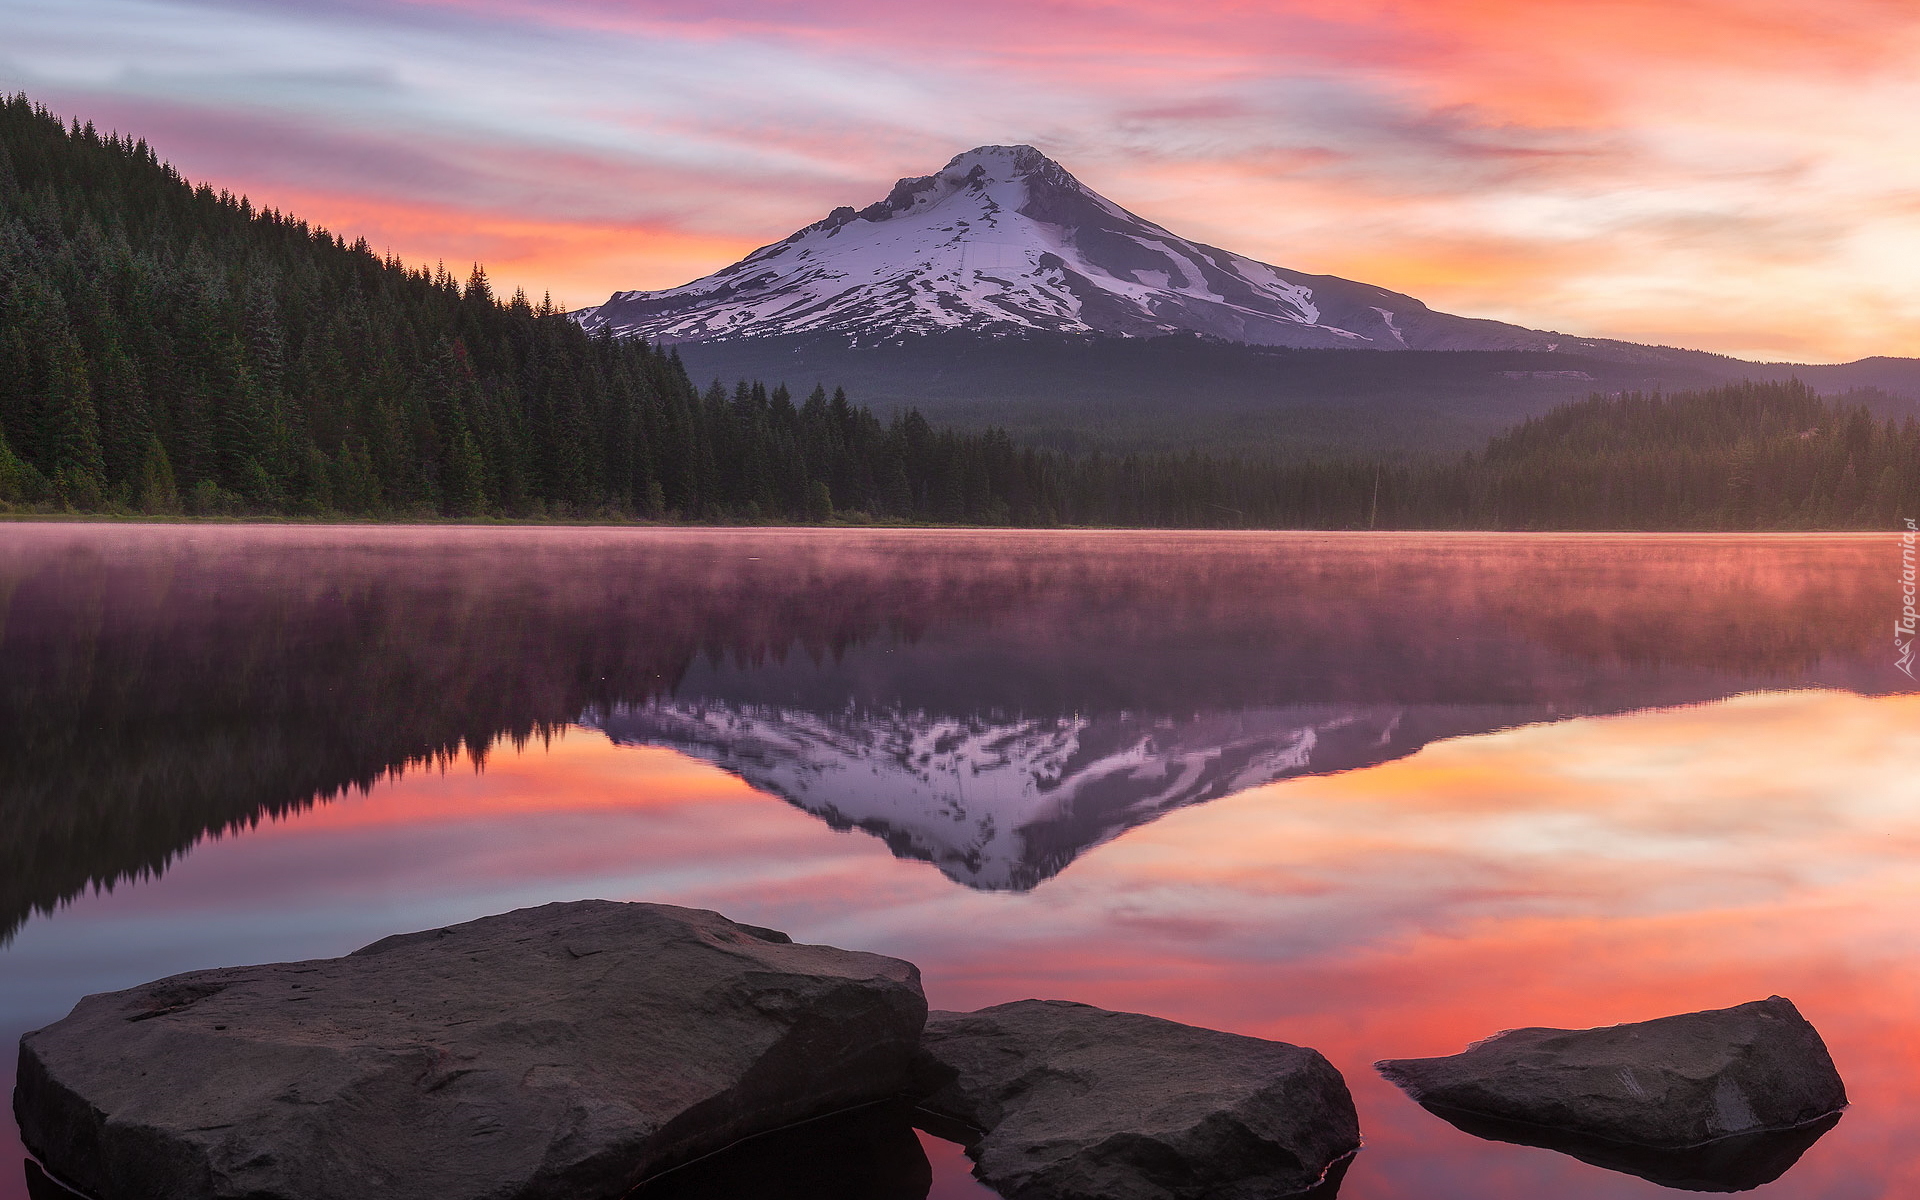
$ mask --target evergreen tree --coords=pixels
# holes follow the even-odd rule
[[[50,352],[44,377],[44,390],[40,404],[41,426],[40,442],[54,487],[66,504],[81,509],[100,508],[105,500],[106,468],[100,440],[100,431],[84,357],[76,340],[65,336]]]
[[[150,436],[140,466],[135,489],[135,501],[140,511],[149,514],[173,514],[181,511],[181,504],[172,467],[164,447],[158,438]]]
[[[0,504],[13,504],[29,500],[38,489],[33,487],[29,474],[31,468],[14,454],[5,437],[4,432],[0,430]]]

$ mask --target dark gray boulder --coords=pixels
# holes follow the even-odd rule
[[[1510,1141],[1525,1140],[1524,1129],[1542,1131],[1530,1144],[1555,1144],[1554,1133],[1575,1139],[1558,1149],[1593,1142],[1664,1151],[1700,1150],[1727,1140],[1811,1127],[1846,1107],[1845,1088],[1818,1033],[1786,998],[1776,997],[1727,1008],[1589,1030],[1529,1028],[1504,1032],[1448,1057],[1382,1061],[1375,1068],[1423,1105],[1469,1131]],[[1604,1156],[1604,1147],[1588,1146],[1581,1157]],[[1713,1162],[1711,1153],[1685,1161]]]
[[[1271,1200],[1283,1196],[1331,1195],[1360,1138],[1355,1107],[1339,1071],[1314,1050],[1067,1002],[1027,1000],[968,1013],[932,1012],[923,1040],[930,1080],[940,1084],[921,1105],[951,1135],[958,1126],[982,1180],[1013,1200]]]
[[[907,1090],[926,1008],[916,968],[900,960],[809,945],[705,911],[589,900],[528,909],[436,930],[387,938],[344,958],[197,972],[82,1000],[66,1019],[22,1038],[15,1106],[25,1142],[55,1174],[104,1200],[247,1197],[251,1200],[523,1200],[617,1196],[644,1178],[750,1136]]]

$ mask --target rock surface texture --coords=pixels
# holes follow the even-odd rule
[[[1818,1033],[1788,1000],[1778,996],[1733,1007],[1590,1030],[1527,1028],[1504,1032],[1450,1057],[1381,1061],[1376,1069],[1420,1103],[1450,1120],[1462,1114],[1640,1147],[1669,1150],[1700,1147],[1725,1139],[1806,1126],[1835,1114],[1847,1104],[1844,1086]]]
[[[617,1196],[639,1180],[748,1136],[905,1091],[926,1009],[915,966],[892,958],[793,943],[783,934],[734,923],[714,913],[656,905],[589,901],[527,909],[447,928],[387,938],[344,958],[197,972],[82,1000],[66,1019],[23,1038],[15,1105],[25,1141],[56,1174],[105,1200],[246,1197],[250,1200],[439,1200]]]
[[[1309,1194],[1337,1176],[1360,1143],[1356,1110],[1341,1075],[1324,1057],[1310,1049],[1067,1002],[1027,1000],[967,1013],[931,1013],[923,1042],[930,1072],[947,1081],[921,1104],[924,1111],[977,1133],[969,1148],[982,1179],[1012,1200],[1247,1200]]]

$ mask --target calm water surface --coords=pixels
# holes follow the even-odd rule
[[[935,1007],[966,1008],[1033,996],[1073,999],[1318,1047],[1347,1075],[1368,1141],[1339,1193],[1347,1200],[1607,1200],[1671,1192],[1549,1151],[1480,1141],[1426,1114],[1372,1074],[1374,1059],[1450,1053],[1503,1027],[1600,1025],[1787,994],[1826,1035],[1854,1106],[1765,1196],[1843,1200],[1920,1195],[1920,702],[1891,663],[1899,549],[1886,537],[1246,535],[624,531],[0,525],[0,1037],[58,1020],[79,996],[200,967],[342,954],[384,935],[555,900],[597,896],[703,906],[812,941],[895,954],[920,963]],[[955,1146],[925,1138],[937,1198],[984,1196]],[[26,1196],[11,1122],[0,1128],[0,1198]]]

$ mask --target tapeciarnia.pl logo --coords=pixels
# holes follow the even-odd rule
[[[1920,619],[1916,613],[1916,537],[1920,530],[1915,518],[1905,518],[1906,527],[1902,534],[1902,567],[1901,580],[1902,606],[1901,615],[1895,625],[1896,667],[1911,679],[1915,678],[1914,669],[1916,624]]]

